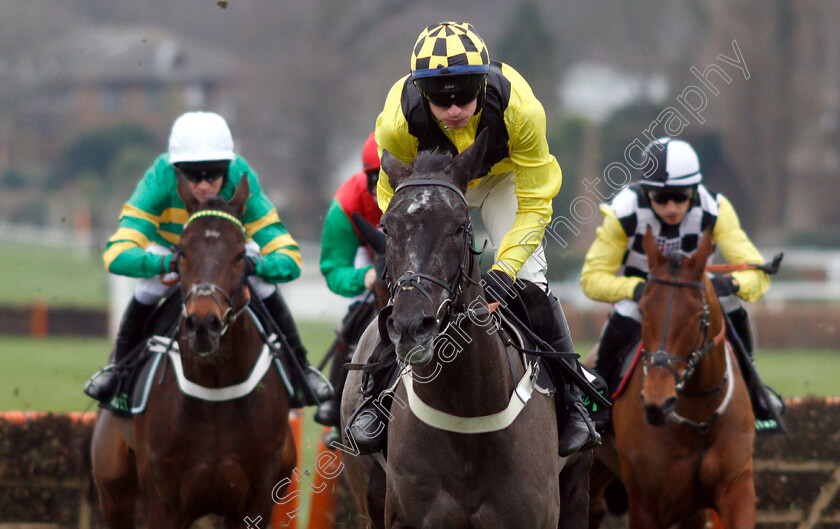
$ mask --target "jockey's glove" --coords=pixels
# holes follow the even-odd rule
[[[245,256],[244,260],[244,264],[243,273],[246,277],[250,277],[256,275],[257,271],[258,259],[253,256]]]
[[[511,291],[514,281],[508,274],[500,270],[493,269],[482,275],[482,286],[484,287],[485,297],[488,303],[499,302],[503,304],[507,304],[513,296]]]
[[[632,297],[633,301],[638,303],[642,296],[647,282],[643,281],[638,283],[634,289]]]
[[[715,276],[711,279],[715,292],[718,297],[724,297],[735,293],[739,290],[740,286],[733,276],[729,275],[724,275],[722,276]]]

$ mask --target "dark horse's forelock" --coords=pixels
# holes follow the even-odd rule
[[[418,154],[413,163],[414,174],[422,178],[422,175],[430,175],[444,171],[449,165],[453,158],[452,154],[447,152],[443,152],[437,149],[430,151],[422,151]]]
[[[227,201],[218,196],[210,196],[202,202],[198,208],[198,211],[205,210],[220,210],[227,211]]]

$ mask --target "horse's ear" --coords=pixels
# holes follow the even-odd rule
[[[368,221],[357,211],[352,213],[352,220],[360,235],[363,241],[369,244],[375,254],[380,255],[384,255],[386,250],[386,242],[385,235]]]
[[[184,203],[188,214],[190,215],[198,209],[200,202],[193,193],[185,176],[181,173],[177,171],[177,191],[178,195]]]
[[[688,263],[692,268],[699,266],[701,270],[705,269],[705,264],[714,250],[712,239],[711,228],[707,227],[704,231],[699,244],[697,250],[689,260]]]
[[[485,128],[476,138],[473,144],[455,157],[446,171],[461,188],[463,192],[466,191],[468,183],[479,176],[479,172],[482,166],[487,148],[489,135],[488,130]]]
[[[244,212],[246,202],[250,195],[250,185],[248,179],[248,175],[244,174],[240,179],[233,197],[228,203],[233,207],[236,213],[237,217],[241,217]]]
[[[381,157],[381,166],[387,175],[388,177],[389,184],[392,190],[396,190],[400,184],[410,173],[409,167],[396,157],[390,153],[387,149],[384,149]]]
[[[648,225],[642,242],[645,253],[648,258],[648,268],[653,269],[655,265],[661,264],[666,258],[657,246],[652,227]]]

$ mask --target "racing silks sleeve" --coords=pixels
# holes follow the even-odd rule
[[[365,291],[364,279],[365,274],[373,265],[358,268],[354,266],[356,254],[361,244],[350,220],[342,209],[338,200],[333,199],[326,216],[324,228],[322,233],[320,267],[329,288],[332,292],[345,297],[353,297]]]
[[[609,206],[602,204],[600,210],[605,219],[596,232],[596,237],[586,254],[580,278],[581,285],[584,293],[588,298],[601,302],[614,303],[624,299],[632,299],[635,287],[644,279],[637,277],[617,276],[627,249],[628,239],[615,213]]]
[[[724,258],[730,263],[743,263],[764,264],[764,259],[742,229],[736,212],[728,199],[721,195],[718,202],[719,214],[712,235]],[[761,270],[746,270],[732,273],[741,288],[735,294],[746,301],[752,302],[761,298],[770,287],[770,276]]]

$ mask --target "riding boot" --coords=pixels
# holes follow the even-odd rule
[[[111,353],[109,364],[93,375],[84,388],[84,392],[89,396],[102,403],[109,403],[119,388],[120,378],[119,366],[125,361],[129,354],[145,337],[145,325],[149,317],[155,310],[156,304],[147,305],[140,302],[133,295],[125,310],[117,334],[115,346]]]
[[[727,334],[734,347],[739,365],[750,395],[756,422],[757,430],[761,433],[785,432],[786,428],[781,418],[786,406],[781,397],[771,388],[763,384],[760,379],[754,363],[753,352],[753,341],[747,311],[742,307],[726,315],[732,327],[727,329]]]
[[[307,352],[303,345],[297,328],[290,311],[278,289],[273,294],[262,300],[269,314],[280,329],[304,372],[305,382],[319,401],[308,404],[318,404],[323,401],[331,398],[334,394],[332,386],[328,380],[316,369],[310,364],[307,358]]]
[[[394,399],[393,392],[388,390],[395,385],[399,372],[394,346],[380,330],[380,337],[365,367],[362,382],[363,401],[347,422],[346,434],[357,446],[361,455],[387,451],[387,426],[392,417],[390,409]],[[380,321],[384,317],[380,314]]]
[[[616,313],[612,313],[601,336],[595,364],[595,370],[607,383],[609,396],[612,396],[617,390],[620,382],[621,370],[623,362],[640,335],[641,325],[635,320]]]
[[[558,427],[559,454],[564,457],[576,452],[591,449],[601,444],[601,439],[590,418],[589,413],[583,403],[580,388],[575,384],[571,382],[557,363],[564,362],[574,370],[582,371],[576,359],[552,359],[546,363],[557,386],[559,394],[562,388],[561,382],[566,381],[568,390],[565,404],[566,410],[566,418]],[[574,352],[574,348],[567,322],[560,303],[556,297],[551,296],[551,305],[555,320],[555,326],[551,348],[558,352]],[[558,407],[564,399],[557,399]]]

